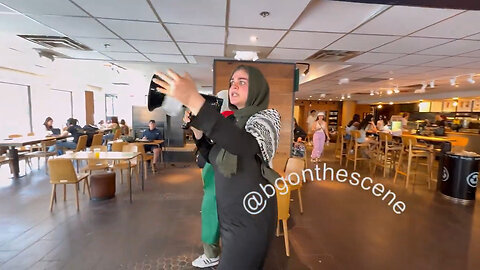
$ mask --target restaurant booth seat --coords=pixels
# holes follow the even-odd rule
[[[91,196],[92,200],[103,200],[110,199],[115,197],[116,187],[116,181],[115,183],[116,176],[115,172],[103,172],[91,175],[90,176],[90,182]]]
[[[78,184],[83,180],[87,181],[88,174],[84,173],[76,174],[71,160],[69,159],[57,158],[55,159],[49,159],[48,163],[50,174],[50,182],[52,185],[52,192],[50,202],[50,211],[52,211],[54,202],[56,202],[56,186],[61,184],[64,185],[64,200],[66,200],[66,185],[70,184],[74,186],[75,190],[76,204],[76,208],[79,212]],[[89,197],[90,199],[90,188],[88,182],[86,182]]]

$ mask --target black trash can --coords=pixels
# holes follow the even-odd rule
[[[443,167],[438,177],[439,187],[440,192],[446,197],[455,201],[465,204],[474,203],[480,163],[480,155],[465,155],[449,152],[443,155]]]

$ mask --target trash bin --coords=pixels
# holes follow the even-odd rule
[[[449,152],[443,155],[443,167],[441,172],[438,177],[439,187],[440,192],[449,199],[465,204],[469,204],[474,202],[478,177],[480,162],[480,155],[470,152],[455,153]]]

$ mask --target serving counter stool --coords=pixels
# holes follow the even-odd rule
[[[379,132],[379,143],[376,149],[375,154],[373,170],[375,174],[377,166],[383,167],[383,177],[386,177],[386,171],[387,167],[394,168],[396,160],[402,149],[402,146],[397,144],[393,141],[393,137],[392,134],[384,132]]]
[[[346,132],[344,127],[340,127],[338,131],[337,140],[336,139],[335,157],[338,157],[340,165],[342,165],[343,157],[346,156],[345,149],[345,136]]]
[[[351,133],[351,137],[348,148],[347,147],[346,162],[346,168],[348,168],[348,161],[350,160],[354,162],[354,170],[356,170],[357,161],[362,160],[369,160],[369,158],[367,157],[359,157],[359,152],[363,149],[369,149],[370,145],[368,142],[359,143],[358,140],[361,136],[361,135],[360,131],[356,130],[352,130]]]
[[[427,179],[428,189],[430,189],[432,177],[433,169],[432,171],[434,157],[434,153],[433,148],[429,148],[424,146],[417,145],[417,140],[414,136],[406,135],[402,135],[402,149],[404,149],[400,151],[400,156],[396,168],[396,172],[394,178],[394,182],[395,184],[398,174],[406,176],[406,182],[405,187],[408,188],[409,180],[412,170],[412,162],[415,157],[415,168],[414,172],[416,176],[416,169],[419,164],[427,166]],[[402,163],[406,157],[407,161],[407,166],[406,171],[401,171]],[[426,163],[418,163],[418,158],[426,158]]]

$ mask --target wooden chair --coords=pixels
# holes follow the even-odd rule
[[[121,134],[121,130],[119,127],[115,132],[113,138],[114,141],[120,138]]]
[[[361,152],[362,148],[366,148],[368,150],[369,146],[370,146],[368,142],[359,143],[358,140],[361,136],[361,134],[359,130],[352,130],[351,133],[351,137],[348,148],[347,147],[346,162],[346,168],[348,168],[348,161],[350,160],[354,162],[354,170],[356,170],[357,161],[362,160],[369,160],[369,158],[367,157],[359,157],[359,149]]]
[[[373,168],[373,174],[375,174],[377,166],[383,167],[383,177],[386,177],[386,168],[388,167],[393,168],[395,164],[397,157],[402,149],[402,146],[394,143],[392,134],[384,132],[379,132],[379,138],[380,142],[377,147],[375,153],[375,157],[373,160],[374,165]]]
[[[77,146],[75,150],[73,151],[76,152],[85,151],[86,149],[86,148],[88,137],[87,135],[83,135],[78,137]]]
[[[56,139],[50,139],[52,140],[48,140],[41,142],[41,149],[42,150],[28,153],[25,154],[26,161],[30,164],[30,168],[31,166],[31,159],[36,157],[37,159],[38,169],[40,169],[40,158],[45,158],[45,171],[48,175],[48,159],[57,155],[57,152],[56,147],[54,151],[52,152],[48,152],[48,150],[51,146],[56,146]]]
[[[81,180],[87,180],[88,174],[84,173],[80,174],[76,174],[72,162],[68,159],[59,158],[55,159],[50,159],[48,162],[50,173],[50,182],[53,186],[52,187],[52,191],[50,203],[50,210],[51,212],[53,209],[54,200],[56,203],[56,185],[60,184],[64,185],[64,200],[66,200],[66,185],[71,184],[75,186],[76,206],[78,212],[79,210],[78,185]],[[90,199],[90,187],[87,181],[87,188],[89,197]]]
[[[112,144],[111,151],[114,152],[122,152],[123,146],[125,145],[129,145],[127,144],[129,143],[121,141],[123,142],[112,142]]]
[[[410,135],[402,135],[402,149],[403,149],[400,153],[400,157],[398,163],[396,167],[396,172],[394,178],[394,182],[395,184],[398,174],[406,176],[406,182],[405,186],[407,189],[412,168],[412,162],[415,157],[415,169],[414,173],[416,174],[416,169],[419,164],[427,166],[427,176],[428,190],[430,188],[432,177],[433,169],[432,171],[434,156],[434,152],[432,148],[421,147],[417,145],[417,141],[415,137]],[[405,172],[401,170],[402,163],[405,157],[406,155],[407,161],[407,167]],[[428,162],[424,163],[418,163],[418,158],[426,158]]]
[[[8,135],[8,139],[9,137],[10,139],[23,137],[23,135],[19,134],[12,134]]]
[[[128,161],[122,161],[115,163],[112,167],[112,169],[116,170],[120,170],[121,183],[123,183],[123,171],[124,169],[128,169],[129,166]],[[139,177],[139,167],[138,163],[137,158],[136,158],[131,161],[130,162],[130,166],[131,170],[129,172],[130,176],[132,174],[134,169],[135,169],[136,175],[136,181],[138,182],[140,178]],[[140,148],[135,144],[125,144],[127,145],[123,145],[122,152],[140,152],[138,148]]]
[[[145,151],[144,144],[140,143],[136,143],[134,144],[138,146],[138,152],[140,152],[141,153],[143,157],[143,162],[144,174],[146,177],[147,173],[147,166],[149,160],[151,164],[152,173],[155,173],[153,165],[153,155],[149,154],[148,155]]]
[[[98,133],[94,135],[92,139],[91,146],[92,147],[94,146],[98,146],[102,145],[103,135],[103,133]]]
[[[290,157],[287,161],[285,172],[285,178],[288,182],[288,177],[291,173],[295,173],[299,175],[300,177],[301,178],[306,165],[304,159],[294,157]],[[303,186],[303,182],[302,179],[298,179],[299,183],[300,184],[294,185],[288,184],[288,188],[290,192],[297,190],[298,192],[298,196],[300,213],[303,214],[303,203],[301,190]],[[291,177],[292,182],[293,182],[297,181],[296,177]]]
[[[339,158],[339,162],[341,166],[342,164],[344,155],[345,156],[346,156],[345,149],[345,136],[346,132],[344,127],[340,127],[337,134],[339,134],[337,136],[335,152],[335,157]]]
[[[280,223],[282,223],[283,227],[283,234],[284,238],[286,255],[289,256],[290,254],[289,246],[288,231],[287,221],[290,215],[289,213],[290,199],[290,194],[291,196],[290,190],[285,194],[283,195],[279,192],[286,193],[280,189],[276,189],[277,205],[277,221],[276,236],[278,237],[281,235],[280,230]]]
[[[92,173],[92,171],[102,171],[107,170],[111,167],[107,160],[89,159],[86,166],[81,168],[80,171],[88,173],[89,177]],[[89,149],[93,151],[107,152],[107,146],[97,145],[98,146],[93,146]],[[84,182],[83,193],[85,193],[85,189],[86,183],[90,180],[88,179]]]

